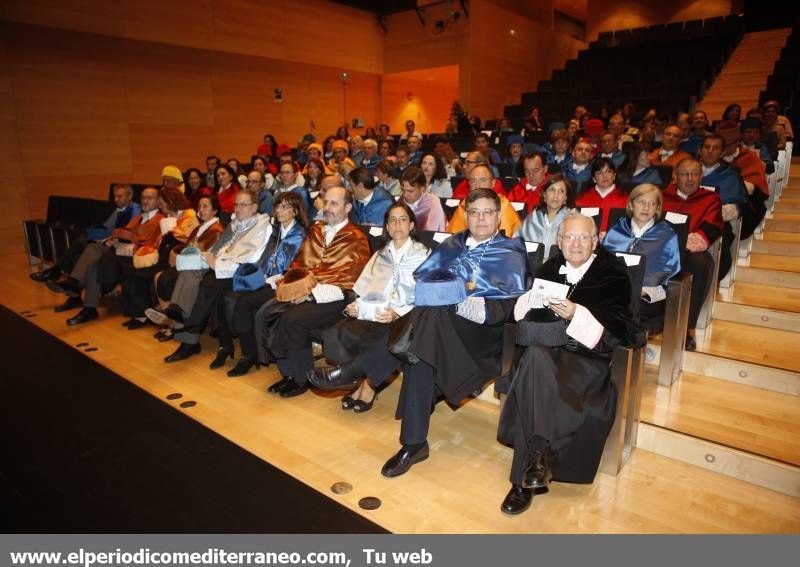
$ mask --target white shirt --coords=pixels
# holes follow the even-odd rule
[[[326,225],[324,228],[324,233],[326,246],[329,246],[335,237],[338,232],[350,221],[346,217],[343,221],[335,225]]]
[[[374,194],[374,191],[370,191],[368,196],[366,198],[362,199],[358,199],[358,202],[365,206],[370,202]]]
[[[413,244],[413,239],[409,237],[401,247],[397,251],[394,246],[394,241],[390,241],[388,244],[395,270],[399,272],[399,265],[405,255]],[[411,305],[401,305],[397,304],[398,296],[397,300],[392,299],[392,287],[395,283],[391,280],[390,280],[385,291],[385,295],[390,298],[389,303],[390,307],[400,316],[407,314],[415,306]]]
[[[720,163],[718,163],[712,166],[708,167],[704,165],[702,165],[703,176],[706,177],[720,166]]]
[[[150,211],[142,213],[142,219],[141,223],[143,224],[149,221],[158,212],[158,208]]]
[[[283,240],[288,232],[291,230],[296,223],[297,222],[293,219],[285,228],[281,223],[280,235],[280,239]]]
[[[218,217],[214,216],[211,220],[206,221],[198,228],[198,232],[195,238],[199,239],[201,235],[211,227],[214,223],[218,222]]]
[[[603,198],[604,198],[609,194],[615,189],[615,184],[612,184],[611,186],[604,190],[602,190],[596,186],[595,187],[596,192]]]
[[[579,281],[588,270],[596,256],[596,254],[592,254],[581,266],[575,267],[572,266],[567,262],[559,268],[559,274],[566,274],[567,282],[573,285]]]
[[[729,163],[730,163],[739,156],[740,151],[741,150],[737,147],[735,152],[732,154],[727,156],[723,156],[723,158],[722,159]]]
[[[577,173],[581,173],[583,170],[587,168],[589,164],[579,165],[577,163],[573,163],[572,165],[572,169]]]
[[[668,158],[672,156],[675,152],[675,150],[667,150],[661,149],[659,152],[660,157],[664,158],[664,157]]]
[[[634,172],[633,177],[634,175],[634,177],[638,175],[647,168],[637,168]]]
[[[495,237],[499,231],[496,231],[493,235],[479,242],[472,235],[468,236],[465,242],[466,247],[470,250],[474,249],[478,245],[488,241]]]
[[[633,233],[636,238],[641,238],[645,232],[651,228],[655,223],[655,219],[651,219],[644,227],[640,228],[635,221],[631,221],[631,226]]]

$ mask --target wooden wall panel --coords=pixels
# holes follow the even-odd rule
[[[389,73],[461,64],[468,53],[467,48],[469,40],[469,19],[462,16],[452,27],[440,33],[435,33],[434,22],[447,16],[447,8],[443,5],[426,8],[426,26],[422,25],[414,11],[392,14],[385,19],[388,31],[385,36],[383,72]]]
[[[211,126],[174,125],[170,124],[133,124],[129,124],[131,153],[131,171],[117,180],[124,180],[137,183],[151,183],[160,180],[162,168],[166,165],[176,165],[182,169],[192,166],[204,166],[206,156],[212,153],[211,142],[215,137]],[[219,156],[223,159],[231,156]]]
[[[404,132],[405,121],[411,118],[415,121],[418,131],[428,134],[444,132],[453,101],[459,98],[459,67],[451,66],[390,74],[385,74],[382,79],[383,122],[388,123],[392,132]],[[412,93],[411,99],[406,95]]]

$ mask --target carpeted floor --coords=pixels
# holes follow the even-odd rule
[[[0,375],[0,526],[1,532],[100,533],[142,532],[195,533],[257,532],[278,533],[386,533],[382,528],[310,488],[167,405],[6,309],[0,306],[3,369]]]

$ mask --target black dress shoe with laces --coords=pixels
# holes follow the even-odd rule
[[[58,281],[50,280],[46,280],[45,285],[52,291],[64,294],[70,297],[76,298],[80,298],[81,294],[81,287],[78,281],[72,278],[68,278],[65,280]]]
[[[68,311],[83,307],[83,301],[79,298],[69,297],[64,303],[54,308],[54,311],[57,313]]]
[[[352,363],[347,363],[340,366],[319,367],[308,373],[308,379],[314,386],[323,390],[329,391],[341,389],[352,389],[357,386],[363,377],[363,373]]]
[[[53,280],[59,277],[61,273],[61,269],[55,266],[39,272],[31,273],[30,276],[31,279],[38,282],[44,282],[49,280]]]
[[[426,460],[429,456],[429,447],[427,441],[421,445],[417,446],[408,446],[404,445],[399,451],[386,462],[382,468],[381,473],[384,477],[391,478],[399,476],[407,472],[416,463]]]
[[[501,510],[504,514],[511,515],[517,515],[527,510],[530,506],[533,500],[534,492],[534,488],[526,488],[520,485],[513,485],[511,489],[506,496],[501,506]]]
[[[201,352],[201,347],[199,343],[195,344],[180,343],[180,345],[175,352],[164,359],[165,363],[170,363],[184,360]]]
[[[254,365],[257,370],[260,368],[260,364],[253,358],[242,356],[234,367],[226,373],[228,377],[238,377],[246,375]]]
[[[267,388],[267,392],[279,394],[283,389],[289,386],[292,381],[291,377],[284,377],[279,381],[274,383]]]
[[[537,493],[547,492],[549,483],[552,479],[552,475],[550,465],[550,452],[548,448],[534,453],[531,457],[523,478],[522,485],[525,488],[535,488]]]
[[[213,370],[220,368],[224,366],[227,358],[233,359],[234,355],[234,351],[224,347],[220,347],[217,352],[215,359],[209,364],[209,368]]]
[[[286,398],[295,397],[301,395],[306,392],[309,388],[308,383],[299,384],[292,379],[290,381],[287,386],[281,389],[279,393],[280,397]]]
[[[73,326],[87,322],[98,318],[98,314],[97,309],[94,308],[84,307],[80,312],[71,318],[66,321],[69,326]]]
[[[132,330],[130,331],[137,330],[143,328],[147,326],[147,323],[134,318],[130,320],[126,326],[128,330]]]

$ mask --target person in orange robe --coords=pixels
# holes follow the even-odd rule
[[[500,230],[504,231],[506,236],[510,236],[514,234],[521,224],[521,220],[519,216],[512,206],[509,200],[503,194],[499,195],[501,204],[500,213]],[[472,190],[480,188],[492,189],[495,181],[488,165],[481,164],[473,167],[469,174],[468,180]],[[467,228],[467,221],[465,209],[465,202],[463,199],[453,214],[447,227],[448,232],[455,233],[460,232]]]

